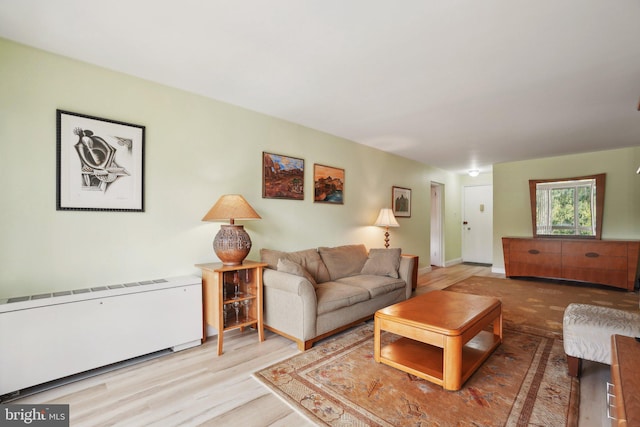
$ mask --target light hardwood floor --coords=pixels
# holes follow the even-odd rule
[[[298,353],[296,345],[290,341],[267,331],[265,341],[259,344],[256,331],[249,330],[242,333],[235,331],[225,335],[224,355],[216,357],[215,339],[209,339],[204,345],[91,377],[16,400],[11,403],[53,403],[70,404],[71,426],[103,426],[112,425],[135,426],[149,425],[168,426],[200,425],[219,426],[309,426],[314,425],[292,409],[251,376],[253,372]],[[605,383],[608,379],[608,366],[585,363],[581,385],[581,403],[580,426],[588,427],[608,425],[605,409]],[[416,295],[436,289],[441,289],[473,275],[505,277],[491,272],[489,267],[461,264],[451,267],[434,269],[430,272],[419,276]]]

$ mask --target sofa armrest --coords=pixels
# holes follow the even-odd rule
[[[315,290],[310,281],[303,277],[288,273],[267,268],[263,269],[263,286],[288,292],[301,296],[312,293],[315,302]]]
[[[400,278],[404,280],[406,284],[406,299],[410,298],[412,293],[413,287],[413,271],[416,260],[414,256],[408,256],[402,255],[401,257],[399,270],[398,271]]]
[[[312,284],[306,278],[268,268],[263,270],[264,310],[264,321],[265,325],[303,341],[310,339],[315,337],[316,329],[317,305],[316,293]]]

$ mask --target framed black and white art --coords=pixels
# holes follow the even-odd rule
[[[57,110],[57,189],[56,206],[57,210],[89,210],[143,212],[144,208],[144,155],[145,127],[137,125],[65,111]]]

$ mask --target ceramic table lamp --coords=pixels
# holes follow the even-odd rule
[[[252,245],[251,240],[248,234],[244,229],[243,225],[234,224],[234,220],[262,219],[242,196],[237,194],[230,195],[223,195],[213,206],[202,219],[204,221],[214,221],[229,220],[229,225],[222,225],[215,237],[213,243],[213,250],[224,265],[240,265],[249,253]]]

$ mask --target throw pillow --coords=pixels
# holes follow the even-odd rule
[[[371,249],[369,252],[368,258],[363,267],[361,273],[382,276],[388,276],[394,278],[399,278],[398,270],[400,265],[401,249],[397,248],[381,249]]]
[[[277,270],[283,272],[306,278],[315,288],[317,284],[315,280],[311,274],[304,268],[301,265],[289,260],[285,258],[278,259]]]
[[[329,273],[316,249],[309,249],[293,252],[286,252],[264,248],[260,250],[261,261],[267,263],[269,268],[277,270],[278,259],[287,259],[300,265],[309,272],[317,283],[322,283],[331,280]]]
[[[360,273],[364,264],[367,259],[367,251],[365,245],[362,244],[358,245],[346,245],[332,248],[326,247],[319,247],[318,251],[322,259],[328,270],[331,280],[337,280],[343,277],[347,277],[356,275]]]

